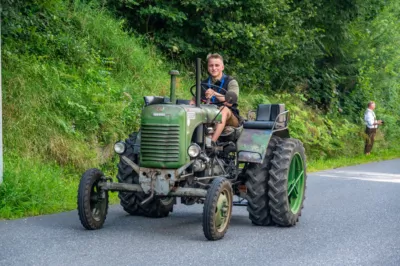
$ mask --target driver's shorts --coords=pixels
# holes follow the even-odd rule
[[[237,117],[235,116],[231,110],[232,109],[226,108],[229,110],[230,114],[230,118],[227,120],[226,125],[226,126],[239,127],[239,121]]]

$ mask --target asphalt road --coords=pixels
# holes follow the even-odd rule
[[[207,241],[203,235],[201,223],[202,215],[202,205],[186,206],[179,204],[168,218],[156,219],[129,216],[118,206],[112,206],[103,229],[94,231],[84,230],[79,221],[77,211],[10,221],[0,221],[0,265],[171,265],[357,265],[400,265],[400,159],[313,173],[308,176],[305,206],[300,222],[293,228],[265,227],[253,226],[247,216],[246,207],[234,207],[231,225],[224,239],[215,242]]]

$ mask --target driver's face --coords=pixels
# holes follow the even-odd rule
[[[224,69],[224,65],[221,59],[217,58],[210,58],[208,61],[208,71],[212,78],[213,77],[215,79],[220,79],[222,78],[222,74]]]

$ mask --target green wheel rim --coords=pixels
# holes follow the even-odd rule
[[[222,232],[226,227],[229,221],[230,209],[230,198],[227,194],[228,192],[224,190],[224,191],[220,193],[215,211],[216,212],[215,221],[215,225],[218,232]]]
[[[105,198],[103,194],[102,196],[101,193],[105,193],[106,192],[100,190],[98,186],[98,182],[95,182],[97,183],[93,185],[90,196],[90,207],[93,219],[97,221],[100,221],[105,214],[105,211],[107,203]]]
[[[301,207],[304,194],[304,166],[302,158],[300,154],[296,153],[293,157],[290,166],[288,180],[288,197],[290,208],[293,213],[297,213]]]

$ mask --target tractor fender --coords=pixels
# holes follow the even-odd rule
[[[289,137],[287,129],[283,131],[274,132],[273,130],[257,129],[243,129],[243,130],[236,144],[237,148],[238,163],[239,162],[262,163],[265,157],[267,148],[272,135],[277,135],[284,138]]]

